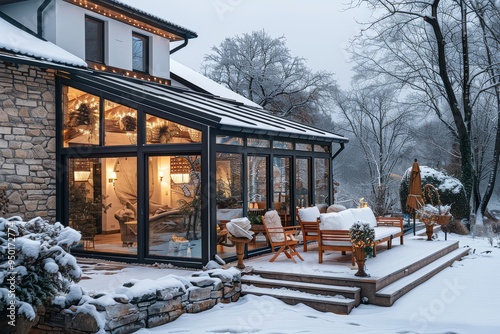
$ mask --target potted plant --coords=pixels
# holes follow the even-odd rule
[[[426,184],[423,190],[422,197],[424,202],[427,201],[427,203],[422,203],[421,208],[416,210],[419,220],[425,224],[426,228],[427,241],[432,241],[433,229],[434,224],[443,225],[447,225],[452,217],[450,213],[451,205],[442,205],[439,194],[437,188],[430,184]]]
[[[375,237],[375,233],[374,229],[370,225],[370,224],[358,221],[351,226],[349,230],[350,238],[353,248],[355,259],[358,267],[358,271],[355,276],[365,277],[369,275],[364,271],[366,257],[370,257],[373,256],[373,249]]]

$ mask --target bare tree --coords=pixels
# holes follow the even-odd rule
[[[408,148],[411,144],[409,125],[412,120],[412,112],[409,106],[402,111],[403,104],[397,100],[397,92],[394,87],[378,84],[353,89],[347,93],[341,93],[337,98],[337,103],[345,123],[345,132],[355,135],[355,139],[351,142],[357,146],[362,153],[364,161],[360,164],[366,168],[369,176],[370,183],[366,185],[370,191],[369,195],[375,211],[378,215],[383,215],[394,209],[394,205],[398,202],[396,196],[391,195],[391,184],[394,180],[391,176],[397,169]]]
[[[359,0],[350,2],[354,5],[366,4],[379,16],[368,24],[355,50],[354,55],[360,70],[375,76],[387,75],[399,82],[401,86],[418,94],[422,107],[430,109],[454,136],[460,150],[461,178],[469,199],[474,194],[474,207],[480,215],[484,212],[494,186],[500,151],[499,88],[498,24],[499,4],[498,0],[450,0],[446,1],[434,0],[423,1],[411,0],[396,1],[392,0]],[[477,131],[474,118],[484,112],[483,108],[486,104],[483,99],[496,99],[496,104],[488,103],[488,114],[495,113],[497,121],[495,132],[495,147],[488,159],[491,163],[490,174],[484,196],[480,197],[479,192],[482,170],[477,169],[477,152],[481,151],[474,146]]]
[[[314,72],[307,67],[303,58],[293,57],[286,45],[286,37],[272,38],[263,30],[226,39],[217,47],[212,47],[213,54],[205,55],[203,66],[205,75],[213,80],[226,86],[233,91],[253,101],[268,110],[283,116],[291,117],[310,124],[316,124],[325,119],[324,101],[330,99],[337,86],[332,74],[324,71]]]

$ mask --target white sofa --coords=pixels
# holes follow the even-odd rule
[[[377,245],[386,242],[389,250],[392,246],[392,239],[399,237],[401,246],[404,242],[403,218],[393,217],[375,217],[372,210],[368,208],[357,208],[349,209],[338,212],[333,212],[320,215],[319,222],[319,237],[318,239],[319,263],[322,263],[322,255],[325,250],[352,251],[352,245],[350,242],[349,229],[354,223],[359,221],[367,223],[374,228],[375,236],[374,256],[376,256],[376,249]]]

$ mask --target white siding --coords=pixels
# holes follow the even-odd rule
[[[111,66],[128,70],[132,70],[132,32],[135,31],[143,35],[150,37],[150,74],[157,77],[169,78],[169,40],[149,33],[123,23],[78,7],[63,1],[57,1],[57,37],[55,43],[65,49],[83,59],[85,59],[85,14],[105,22],[105,64]]]

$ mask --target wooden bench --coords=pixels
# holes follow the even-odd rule
[[[342,229],[333,229],[325,228],[327,216],[332,214],[321,215],[318,221],[319,226],[318,231],[318,241],[319,263],[323,262],[323,252],[326,250],[340,251],[344,254],[348,251],[354,252],[350,239],[348,226],[356,221],[364,221],[368,223],[375,221],[374,227],[375,233],[375,245],[373,248],[373,255],[376,256],[377,245],[387,242],[387,248],[392,249],[392,239],[399,237],[401,246],[404,244],[404,238],[403,219],[398,217],[371,217],[368,211],[364,208],[365,219],[352,219],[346,221],[345,217],[349,217],[348,212],[341,215],[344,220],[342,225]],[[355,211],[357,215],[361,211]],[[360,210],[358,209],[348,209],[351,210]],[[342,212],[337,213],[341,214]]]

